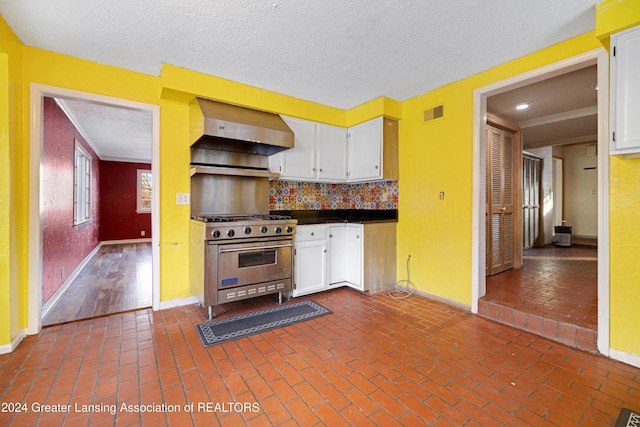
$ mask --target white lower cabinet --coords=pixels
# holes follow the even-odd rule
[[[373,294],[391,289],[396,280],[396,222],[374,222],[372,223],[351,223],[303,225],[297,227],[295,250],[295,272],[293,296],[303,295],[343,286],[348,286],[369,294]]]
[[[297,231],[295,249],[295,272],[293,297],[303,295],[341,286],[348,286],[361,291],[365,290],[363,280],[363,226],[359,224],[341,224],[339,225],[318,225],[298,226]]]
[[[344,258],[344,249],[345,229],[345,225],[332,225],[328,227],[328,250],[329,254],[328,263],[329,275],[328,273],[330,287],[343,286],[345,265]]]
[[[363,245],[364,241],[363,230],[363,225],[359,224],[348,224],[345,226],[344,247],[344,279],[346,285],[364,292],[363,273]]]
[[[295,271],[293,296],[295,297],[325,290],[328,284],[327,277],[327,250],[326,225],[309,225],[307,226],[298,226],[295,247]]]

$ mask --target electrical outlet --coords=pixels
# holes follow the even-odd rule
[[[177,193],[176,196],[176,201],[177,205],[189,205],[190,203],[190,194],[188,193]]]
[[[143,236],[143,238],[146,234],[147,233],[143,230],[142,232],[141,230],[141,236]]]
[[[439,194],[439,198],[442,199],[446,198],[445,197],[445,195],[444,191],[441,191]]]

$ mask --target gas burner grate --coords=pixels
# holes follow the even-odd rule
[[[255,215],[248,215],[236,216],[238,215],[228,216],[209,215],[203,216],[195,216],[191,219],[207,223],[214,222],[231,222],[246,221],[257,220],[268,221],[283,220],[287,220],[291,219],[291,216],[283,215],[259,214]]]

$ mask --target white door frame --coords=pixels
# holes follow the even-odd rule
[[[31,335],[39,333],[42,325],[43,247],[42,237],[43,215],[42,188],[40,171],[43,163],[43,113],[44,97],[75,99],[118,107],[147,111],[152,114],[152,184],[153,188],[152,197],[152,308],[157,311],[160,306],[159,230],[160,218],[159,156],[160,112],[159,106],[62,88],[32,83],[30,89],[30,159],[29,212],[28,275],[28,319],[27,334]]]
[[[486,228],[485,221],[485,165],[484,158],[486,147],[486,135],[484,131],[486,120],[486,101],[488,97],[578,69],[590,64],[598,65],[598,228],[598,320],[597,347],[602,354],[609,355],[610,328],[609,237],[609,70],[609,55],[603,47],[522,74],[478,89],[474,90],[473,145],[473,183],[472,208],[472,313],[478,313],[478,299],[486,294],[485,258],[486,260],[485,245]]]

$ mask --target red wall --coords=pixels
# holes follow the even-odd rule
[[[151,170],[151,164],[135,163],[128,163],[108,161],[102,161],[100,167],[101,172],[100,191],[101,198],[100,203],[101,218],[100,241],[130,239],[151,238],[151,213],[136,213],[137,189],[137,169]],[[145,236],[141,236],[141,231],[145,231]]]
[[[100,223],[99,198],[99,186],[100,178],[98,157],[53,99],[47,97],[44,101],[44,137],[42,183],[43,207],[43,300],[47,301],[51,296],[64,282],[79,264],[99,243],[98,239]],[[92,196],[91,207],[92,221],[77,226],[73,225],[73,194],[75,142],[76,138],[92,157]]]

